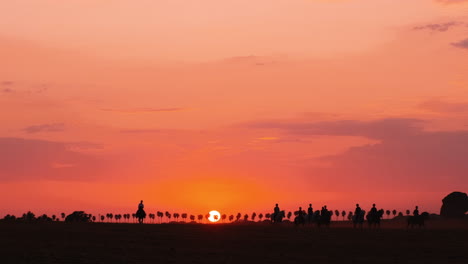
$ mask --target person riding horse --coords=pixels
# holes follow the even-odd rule
[[[138,206],[138,209],[136,213],[136,217],[138,218],[138,222],[141,223],[143,223],[144,218],[146,218],[146,212],[144,210],[144,206],[143,201],[142,199]]]
[[[298,209],[297,214],[294,220],[294,222],[296,225],[300,224],[304,225],[305,223],[305,211],[302,210],[302,207],[299,207],[299,211]]]
[[[356,228],[358,224],[362,229],[362,225],[364,221],[365,210],[364,212],[360,207],[359,204],[356,204],[356,208],[354,214],[352,218],[353,222],[353,227]]]
[[[382,217],[384,212],[383,209],[379,210],[378,211],[375,204],[373,204],[373,206],[367,216],[367,218],[369,226],[370,227],[374,226],[375,227],[380,227],[380,223],[381,217]]]
[[[280,209],[277,203],[276,202],[274,209],[274,213],[273,211],[272,218],[274,222],[275,222],[275,221],[279,215],[280,213]]]
[[[314,216],[314,212],[312,206],[312,204],[309,204],[309,206],[307,214],[307,221],[309,224],[313,222]]]

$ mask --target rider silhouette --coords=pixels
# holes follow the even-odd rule
[[[309,204],[308,213],[308,215],[312,215],[313,213],[313,211],[312,204]]]
[[[302,207],[299,207],[298,214],[298,216],[302,217],[304,213],[302,210]]]
[[[355,215],[358,216],[360,215],[362,210],[359,205],[360,204],[356,204]]]
[[[141,200],[138,206],[138,210],[143,210],[144,208],[143,200]]]
[[[370,211],[371,214],[376,214],[377,212],[376,206],[374,203],[373,206]]]
[[[280,207],[279,209],[278,204],[276,204],[274,208],[274,213],[275,215],[279,213],[280,213]]]
[[[328,213],[327,206],[326,205],[322,207],[321,214],[322,216],[326,216]]]
[[[418,206],[416,206],[414,211],[413,212],[414,217],[415,216],[419,216],[419,213]]]

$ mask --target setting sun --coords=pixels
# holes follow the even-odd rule
[[[215,223],[213,222],[218,222],[220,220],[221,216],[219,212],[214,210],[213,210],[209,212],[209,217],[208,219],[209,221]]]

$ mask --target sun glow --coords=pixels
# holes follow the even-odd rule
[[[218,222],[220,220],[221,216],[219,212],[214,210],[213,210],[209,212],[209,217],[208,219],[209,221],[215,223],[213,222]]]

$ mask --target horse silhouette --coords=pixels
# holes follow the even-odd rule
[[[356,214],[352,216],[353,226],[355,229],[359,224],[359,226],[361,229],[364,221],[364,219],[366,212],[363,210],[361,210],[358,216],[357,214]]]
[[[425,212],[421,213],[423,214],[408,217],[407,223],[408,223],[407,227],[409,228],[409,227],[413,228],[415,226],[423,227],[425,226],[425,222],[429,217],[429,213]]]
[[[285,211],[283,210],[278,213],[272,213],[271,216],[271,221],[274,223],[278,223],[282,222],[282,221],[285,216]]]
[[[385,210],[381,209],[380,210],[373,212],[372,211],[367,214],[366,218],[368,222],[369,227],[373,227],[372,226],[376,227],[380,227],[380,225],[381,219],[384,213],[384,211]]]
[[[139,223],[141,224],[143,223],[145,218],[146,218],[146,212],[141,208],[137,210],[136,215],[137,218]]]

